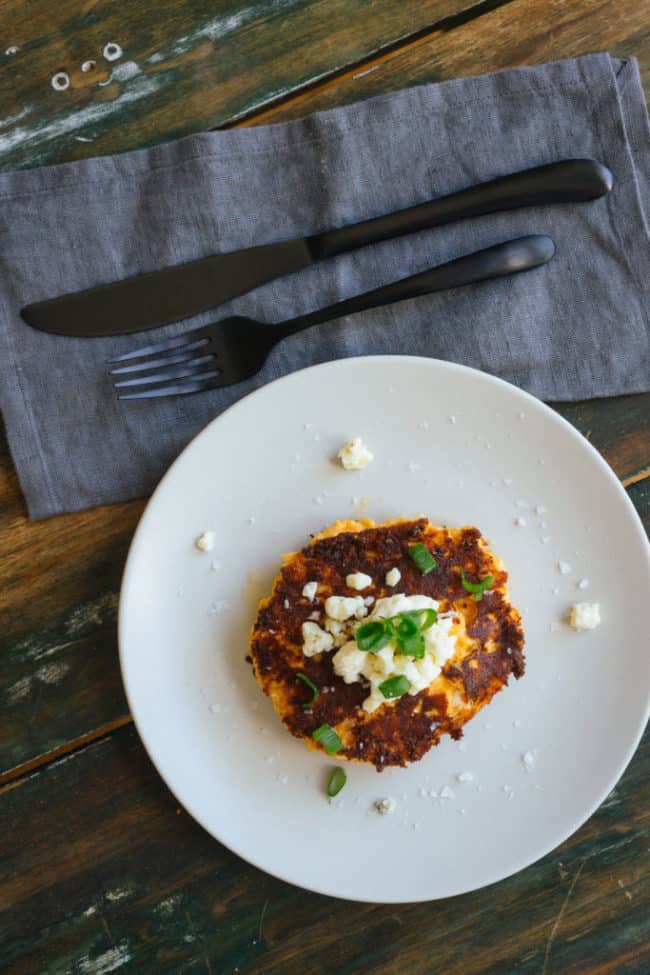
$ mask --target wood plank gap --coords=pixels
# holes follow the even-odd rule
[[[646,467],[633,475],[622,479],[621,483],[626,488],[632,485],[640,482],[650,477],[650,467]]]
[[[340,81],[351,79],[361,73],[369,73],[378,68],[395,54],[402,53],[426,43],[435,35],[447,33],[513,2],[515,0],[482,0],[457,14],[452,14],[394,41],[381,46],[378,52],[342,68],[334,70],[323,77],[307,83],[288,94],[270,100],[261,108],[255,108],[241,113],[227,122],[217,126],[213,131],[217,131],[263,124],[269,114],[275,114],[279,108],[289,105],[303,98],[305,94],[322,91],[334,86]]]
[[[19,784],[19,780],[36,770],[40,770],[63,757],[83,748],[110,735],[115,731],[133,722],[131,715],[127,714],[114,720],[76,738],[52,750],[8,770],[0,775],[0,794]]]

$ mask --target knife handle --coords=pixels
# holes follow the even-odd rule
[[[308,328],[343,316],[451,288],[459,287],[532,269],[549,262],[555,252],[555,245],[550,237],[542,235],[527,235],[461,257],[425,271],[288,321],[268,332],[274,342]]]
[[[570,159],[521,171],[470,187],[440,198],[366,221],[319,234],[306,239],[313,260],[320,260],[373,243],[464,219],[477,217],[491,213],[531,206],[589,201],[607,194],[613,186],[613,174],[603,164],[591,159]]]

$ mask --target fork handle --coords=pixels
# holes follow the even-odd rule
[[[313,258],[317,260],[335,256],[349,250],[406,234],[492,213],[532,206],[591,201],[604,195],[612,189],[613,177],[608,168],[596,160],[576,158],[543,165],[509,174],[396,212],[312,236],[307,242]]]
[[[278,325],[270,333],[275,341],[315,325],[358,312],[451,288],[459,287],[532,269],[549,262],[555,252],[555,245],[550,237],[542,235],[527,235],[461,257],[423,272],[290,320]]]

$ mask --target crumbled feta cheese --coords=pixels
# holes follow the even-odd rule
[[[462,783],[467,782],[472,782],[474,779],[474,774],[468,771],[466,771],[457,775],[457,781]]]
[[[601,623],[600,611],[600,607],[598,603],[577,603],[572,606],[570,618],[570,625],[577,630],[588,630],[596,628]]]
[[[331,650],[334,645],[334,641],[333,637],[330,633],[326,632],[315,622],[305,622],[302,624],[303,650],[303,654],[308,657]]]
[[[515,526],[520,527],[525,527],[527,523],[525,518],[520,516],[515,519]]]
[[[369,587],[372,583],[372,578],[368,575],[362,572],[357,572],[346,575],[346,585],[350,588],[360,591]]]
[[[308,581],[303,587],[302,592],[302,596],[312,602],[316,594],[318,587],[318,582],[314,581]]]
[[[199,551],[206,552],[211,551],[215,545],[216,536],[214,531],[203,531],[195,540],[195,546]]]
[[[401,571],[396,567],[394,567],[386,573],[385,580],[386,585],[393,587],[397,585],[401,579]]]
[[[344,623],[333,620],[329,618],[326,618],[324,624],[325,630],[331,634],[334,640],[334,646],[339,647],[343,646],[348,640],[348,629]]]
[[[525,767],[527,771],[531,771],[535,768],[536,762],[535,756],[532,752],[526,751],[522,756],[522,762]]]
[[[448,418],[449,422],[453,425],[455,425],[457,422],[457,417],[454,415],[450,415]]]
[[[363,598],[359,596],[355,597],[329,596],[325,603],[325,611],[327,616],[331,619],[339,621],[344,621],[356,615],[359,610],[365,610],[363,602]]]
[[[572,571],[572,567],[569,563],[562,561],[558,561],[558,571],[564,575],[568,574]]]
[[[286,610],[289,610],[291,605],[289,600],[285,598],[284,601],[283,605]]]
[[[390,797],[386,797],[375,801],[374,806],[378,813],[382,815],[388,815],[394,813],[396,806],[396,802],[394,798]]]
[[[374,602],[375,601],[375,597],[371,595],[364,597],[364,604],[366,607],[370,607]]]
[[[583,590],[587,589],[589,586],[589,580],[585,578],[584,578],[579,581],[577,585],[578,589]]]
[[[344,469],[349,470],[359,470],[365,467],[374,459],[374,455],[364,444],[360,437],[356,437],[344,445],[338,452],[338,456]]]
[[[359,649],[354,638],[348,640],[337,651],[332,660],[335,673],[347,683],[360,681],[369,685],[371,691],[361,706],[369,713],[387,702],[378,686],[389,678],[401,675],[407,677],[410,683],[410,693],[415,694],[427,687],[440,673],[442,666],[455,654],[456,640],[451,631],[455,621],[450,618],[441,618],[424,632],[425,656],[419,660],[399,653],[396,643],[392,641],[375,653],[370,654]],[[437,609],[438,603],[427,596],[398,594],[378,600],[368,620],[373,620],[392,617],[404,612],[428,608]]]

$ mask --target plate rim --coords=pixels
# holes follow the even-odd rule
[[[504,387],[542,410],[545,415],[575,438],[597,462],[607,479],[615,486],[645,545],[648,574],[650,579],[650,544],[640,517],[620,479],[601,454],[577,428],[542,400],[511,382],[478,369],[442,359],[416,355],[392,354],[379,354],[346,357],[312,365],[291,372],[266,383],[242,397],[208,422],[186,445],[167,469],[151,494],[141,515],[130,543],[121,579],[118,609],[118,655],[122,682],[133,723],[143,746],[156,771],[177,801],[208,834],[245,862],[279,880],[310,892],[356,903],[397,904],[421,903],[458,897],[494,885],[533,865],[555,850],[578,831],[595,813],[626,771],[639,746],[650,717],[650,683],[648,689],[645,715],[641,717],[632,739],[603,795],[585,811],[567,831],[561,830],[560,838],[537,849],[532,856],[528,855],[484,882],[467,886],[450,894],[429,896],[392,898],[378,897],[372,900],[340,893],[323,885],[313,885],[276,870],[271,871],[257,862],[235,845],[225,841],[206,823],[202,813],[178,793],[175,786],[161,770],[156,760],[154,745],[149,742],[135,704],[135,692],[126,678],[126,615],[128,611],[128,593],[139,548],[158,495],[188,454],[225,416],[237,411],[250,401],[266,393],[269,389],[294,378],[317,370],[321,372],[356,366],[378,360],[388,364],[415,363],[478,377],[493,386]]]

